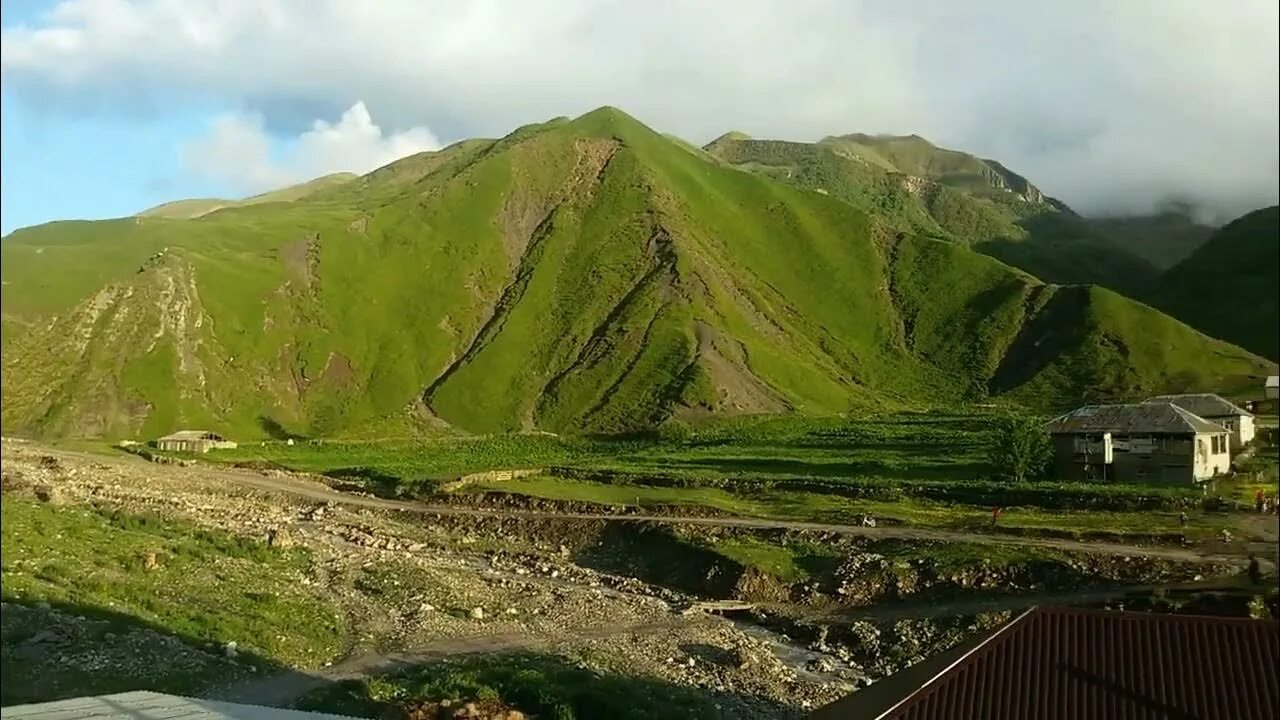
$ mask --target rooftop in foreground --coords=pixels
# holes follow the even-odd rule
[[[51,702],[11,706],[0,708],[0,718],[7,720],[354,720],[347,716],[272,708],[260,706],[196,699],[147,691],[134,691],[108,695],[75,698]]]
[[[904,670],[815,712],[810,720],[950,720],[956,718],[982,718],[986,720],[1072,720],[1076,718],[1107,718],[1111,720],[1273,720],[1280,710],[1280,624],[1274,621],[1169,614],[1039,607],[1021,615],[997,631]]]

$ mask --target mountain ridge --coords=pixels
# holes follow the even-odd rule
[[[844,200],[726,165],[652,130],[615,108],[602,108],[574,119],[526,126],[500,139],[468,141],[398,161],[359,178],[298,200],[227,208],[192,221],[157,218],[54,224],[15,232],[3,242],[4,431],[44,435],[137,436],[198,424],[245,436],[424,432],[444,424],[463,431],[625,432],[681,417],[764,412],[833,414],[998,398],[1041,404],[1228,385],[1268,367],[1264,361],[1105,290],[1052,286],[956,243],[909,232]],[[1136,334],[1139,327],[1173,347],[1153,347]]]
[[[1280,357],[1280,256],[1280,206],[1272,206],[1248,213],[1226,224],[1162,276],[1161,281],[1148,298],[1153,305],[1199,329],[1274,360]]]
[[[831,194],[866,211],[882,215],[900,230],[953,240],[1049,281],[1067,284],[1096,283],[1136,298],[1154,286],[1159,273],[1155,266],[1098,231],[1061,201],[1046,195],[1028,180],[998,162],[937,146],[917,135],[901,136],[856,133],[827,137],[815,144],[721,136],[705,149],[723,162],[796,185]]]
[[[317,177],[310,180],[257,194],[238,200],[232,200],[217,198],[201,198],[183,199],[162,203],[137,213],[134,217],[162,217],[174,219],[193,219],[224,208],[237,207],[268,202],[287,202],[302,199],[354,180],[360,176],[349,172],[338,172]]]

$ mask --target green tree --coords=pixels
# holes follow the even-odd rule
[[[996,438],[989,457],[990,462],[1002,476],[1018,482],[1043,476],[1050,464],[1053,451],[1049,438],[1037,420],[1025,417],[1009,417],[1000,421]]]
[[[657,434],[660,440],[666,443],[677,444],[682,444],[688,442],[693,436],[693,430],[687,423],[673,418],[671,418],[657,426]]]

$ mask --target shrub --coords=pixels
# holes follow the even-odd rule
[[[1049,437],[1034,418],[1010,417],[1002,420],[990,453],[990,462],[1002,476],[1017,482],[1042,477],[1049,466],[1053,452]]]

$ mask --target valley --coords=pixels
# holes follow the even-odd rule
[[[869,139],[797,147],[839,165],[843,191],[755,169],[752,140],[721,140],[701,151],[663,136],[619,110],[605,107],[578,117],[523,127],[499,140],[473,140],[403,159],[358,179],[323,183],[186,219],[145,215],[108,221],[51,223],[14,232],[3,241],[3,425],[5,433],[57,437],[152,437],[187,426],[211,426],[241,437],[389,438],[447,432],[623,433],[700,418],[773,413],[818,416],[994,402],[1047,410],[1086,400],[1119,400],[1185,390],[1239,391],[1275,369],[1275,361],[1205,335],[1134,299],[1048,267],[1107,268],[1126,278],[1145,277],[1091,234],[1073,213],[1000,165],[915,140],[878,151],[911,172],[934,172],[924,181],[952,206],[983,215],[994,225],[965,225],[910,192],[918,176],[866,165]],[[980,247],[984,237],[1040,259],[1030,262]],[[1038,239],[1026,224],[1069,225],[1066,235]]]
[[[366,174],[337,173],[241,199],[182,199],[114,220],[56,222],[17,230],[0,241],[3,568],[0,705],[138,690],[368,718],[793,718],[981,638],[1034,607],[1059,606],[1277,618],[1277,444],[1275,407],[1263,379],[1276,374],[1276,207],[1260,209],[1217,229],[1192,221],[1189,207],[1136,217],[1086,218],[1001,163],[907,136],[842,134],[805,144],[728,133],[701,147],[658,132],[616,108],[604,108],[406,156]],[[1103,431],[1085,427],[1102,404],[1129,419]],[[1228,408],[1211,422],[1173,402]],[[1080,426],[1051,434],[1048,424],[1072,410]]]
[[[504,436],[394,443],[267,442],[195,456],[73,442],[58,445],[4,440],[3,669],[7,704],[62,696],[68,690],[110,692],[141,687],[264,705],[301,707],[371,717],[419,702],[465,704],[496,698],[523,712],[592,718],[604,706],[634,708],[628,717],[792,718],[1006,621],[1022,610],[1045,602],[1245,613],[1251,598],[1275,605],[1275,594],[1250,588],[1242,573],[1249,553],[1259,554],[1273,574],[1277,534],[1239,510],[1180,488],[984,482],[991,418],[980,413],[851,421],[737,421],[673,436],[616,440]],[[1270,447],[1251,467],[1274,486],[1276,467]],[[991,527],[986,492],[997,492],[1009,511]],[[917,441],[895,465],[891,449]],[[1226,482],[1214,494],[1230,499],[1237,491]],[[135,672],[138,661],[164,671]],[[695,461],[722,460],[711,472]]]

